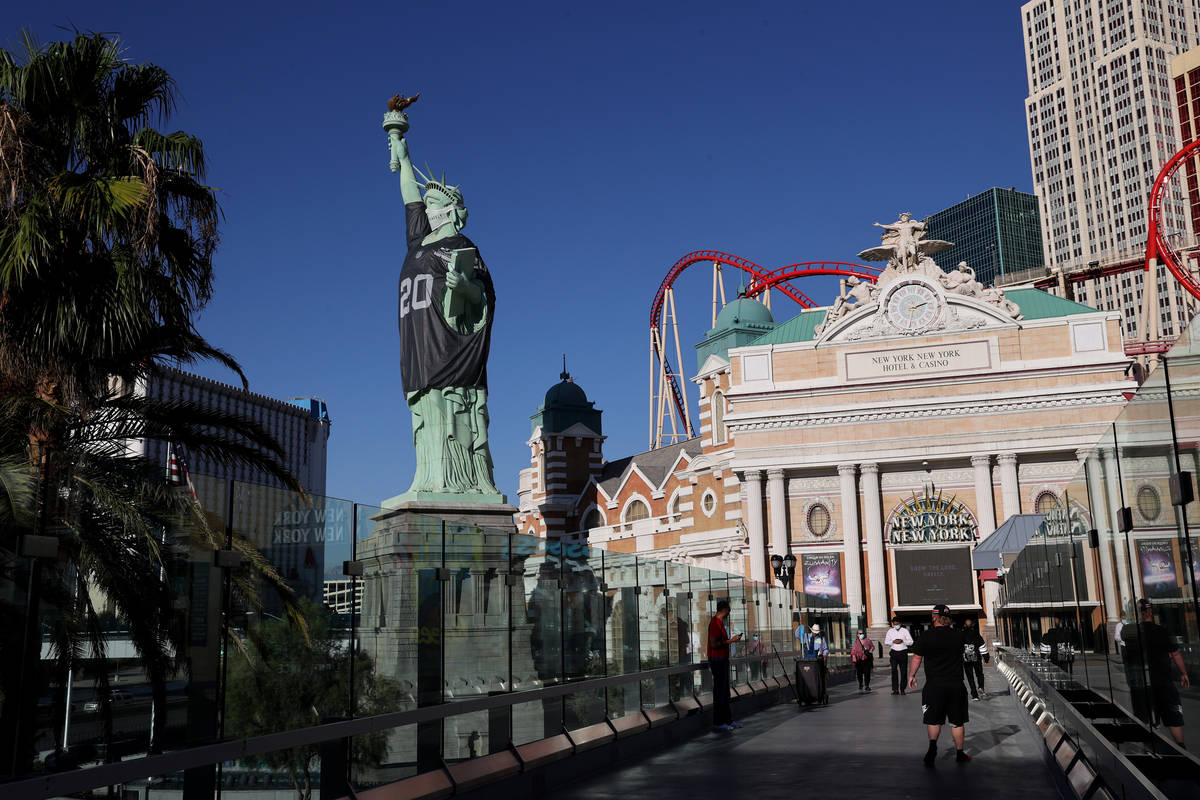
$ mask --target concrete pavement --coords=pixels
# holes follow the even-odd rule
[[[891,695],[885,670],[875,670],[876,691],[860,695],[854,682],[832,688],[830,706],[798,712],[795,703],[781,704],[741,719],[736,701],[733,715],[746,726],[732,733],[709,733],[644,759],[564,787],[551,795],[564,800],[645,797],[803,797],[815,792],[834,797],[926,798],[975,800],[998,789],[1023,800],[1060,799],[1055,777],[1043,756],[1044,746],[1009,693],[1009,686],[991,666],[985,668],[988,692],[983,700],[970,703],[971,721],[967,724],[966,751],[974,758],[970,763],[957,765],[948,727],[942,731],[940,756],[932,769],[922,764],[928,740],[921,719],[920,691],[901,696]]]

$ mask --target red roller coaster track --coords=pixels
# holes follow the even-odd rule
[[[1183,147],[1165,164],[1157,177],[1150,194],[1146,260],[1146,269],[1151,270],[1155,259],[1162,261],[1178,282],[1193,296],[1200,299],[1200,284],[1188,268],[1182,264],[1175,250],[1166,240],[1161,229],[1161,212],[1163,200],[1174,174],[1185,161],[1200,152],[1200,137]]]
[[[856,277],[873,283],[883,268],[832,261],[803,262],[768,270],[744,258],[717,251],[702,250],[689,253],[681,258],[669,269],[653,299],[650,311],[650,328],[661,336],[665,300],[675,281],[688,267],[698,263],[727,265],[741,270],[751,277],[751,282],[744,292],[748,296],[757,296],[773,288],[779,291],[805,309],[818,306],[813,300],[789,282],[797,279],[820,276]],[[686,427],[685,399],[676,380],[675,375],[664,353],[655,355],[662,359],[664,382],[668,385],[679,421]]]

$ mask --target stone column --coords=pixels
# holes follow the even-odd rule
[[[978,534],[981,539],[994,532],[995,528],[994,492],[991,474],[991,455],[986,455],[971,456],[971,463],[974,468],[976,506],[979,526]]]
[[[999,466],[1002,493],[1003,513],[1005,520],[1014,515],[1020,513],[1020,497],[1017,466],[1017,456],[1013,453],[1002,453],[997,456],[997,462]]]
[[[882,523],[882,500],[880,490],[879,468],[877,463],[865,463],[860,466],[862,477],[862,489],[864,500],[864,525],[867,541],[869,589],[869,624],[873,626],[886,626],[888,617],[886,582],[886,562],[884,550]]]
[[[983,582],[984,594],[984,609],[987,619],[987,623],[992,629],[994,637],[998,628],[998,623],[996,614],[996,610],[999,601],[1000,587],[1000,583],[995,580],[987,580]]]
[[[765,544],[763,522],[762,491],[762,470],[745,470],[743,478],[746,495],[746,510],[745,522],[749,539],[751,579],[771,584],[774,580],[773,574],[769,574],[765,558]]]
[[[1118,621],[1120,614],[1117,603],[1112,551],[1112,531],[1109,525],[1104,491],[1101,481],[1101,468],[1099,456],[1093,451],[1079,450],[1077,456],[1085,462],[1085,470],[1093,520],[1098,532],[1098,545],[1100,568],[1101,595],[1107,622],[1114,624]]]
[[[1117,595],[1120,599],[1120,611],[1124,612],[1129,606],[1131,599],[1130,569],[1126,545],[1126,534],[1118,530],[1121,496],[1117,473],[1117,456],[1113,448],[1102,448],[1101,455],[1103,461],[1110,528],[1113,537],[1118,581]]]
[[[856,468],[853,464],[838,465],[840,481],[841,518],[843,541],[844,569],[844,594],[852,621],[858,618],[862,615],[863,603],[861,564],[861,542],[858,521],[858,501],[855,476]]]
[[[788,553],[787,519],[788,513],[784,473],[784,469],[769,469],[767,473],[767,496],[769,523],[770,545],[771,555],[777,554],[782,557]]]

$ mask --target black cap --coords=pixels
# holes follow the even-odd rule
[[[950,608],[944,604],[936,604],[932,610],[934,614],[942,616],[949,616],[951,612]]]
[[[1139,598],[1137,601],[1137,606],[1141,609],[1148,609],[1152,608],[1152,604],[1148,599],[1144,598]]]

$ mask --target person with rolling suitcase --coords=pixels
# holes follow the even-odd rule
[[[820,703],[825,699],[823,674],[820,661],[815,658],[796,658],[795,684],[797,692],[797,702],[799,707],[803,708]]]

